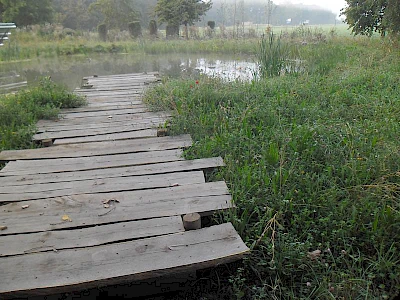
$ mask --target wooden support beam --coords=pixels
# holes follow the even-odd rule
[[[196,230],[201,228],[201,218],[200,214],[196,213],[188,213],[190,214],[186,214],[183,218],[183,224],[186,231],[192,230]]]
[[[41,142],[42,146],[47,147],[51,147],[53,144],[53,140],[51,139],[45,139],[41,140]]]

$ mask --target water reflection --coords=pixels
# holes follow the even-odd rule
[[[207,75],[224,79],[230,81],[240,80],[241,81],[248,81],[253,79],[256,68],[256,63],[252,62],[232,60],[209,60],[202,58],[197,60],[197,69],[202,73]]]
[[[71,90],[79,86],[83,77],[94,75],[108,75],[147,72],[158,72],[162,75],[176,78],[179,77],[190,77],[197,78],[199,73],[203,73],[209,76],[216,76],[228,80],[250,80],[253,76],[253,72],[255,68],[255,64],[245,59],[233,59],[229,56],[199,56],[178,54],[174,55],[117,55],[84,56],[71,56],[48,59],[40,59],[27,61],[4,63],[0,65],[1,67],[0,85],[13,82],[26,81],[30,84],[34,83],[40,78],[44,76],[50,76],[54,81],[64,84]],[[7,76],[12,73],[14,76]]]

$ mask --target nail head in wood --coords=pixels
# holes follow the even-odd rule
[[[201,216],[197,213],[190,213],[183,216],[183,224],[186,231],[193,230],[201,229]]]
[[[45,139],[41,141],[42,145],[45,147],[49,147],[53,145],[53,140],[51,139]]]

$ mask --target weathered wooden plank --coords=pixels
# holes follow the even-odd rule
[[[86,93],[107,91],[121,91],[130,90],[128,91],[135,90],[142,90],[146,83],[141,81],[137,81],[135,82],[125,82],[127,83],[120,82],[110,83],[104,84],[98,83],[94,86],[91,88],[77,88],[73,91],[76,93]]]
[[[92,91],[88,90],[88,92],[84,92],[80,91],[81,92],[76,92],[76,94],[84,96],[88,94],[89,94],[92,96],[99,96],[97,97],[104,96],[128,96],[141,95],[143,92],[143,90],[136,90],[116,91]]]
[[[114,103],[129,102],[127,103],[133,102],[140,101],[142,97],[142,95],[136,95],[126,96],[122,95],[122,96],[115,95],[107,97],[98,97],[87,94],[85,96],[88,101],[88,105],[89,107],[91,102],[95,105],[105,103]]]
[[[16,177],[11,175],[22,175],[21,181],[26,181],[27,177],[24,175],[34,174],[38,175],[41,174],[65,172],[76,172],[86,170],[91,170],[111,168],[116,168],[143,165],[149,165],[162,162],[171,162],[181,160],[183,160],[181,149],[173,149],[171,150],[155,151],[123,154],[88,157],[67,158],[53,159],[31,160],[21,160],[9,162],[0,172],[1,176],[12,176],[11,180],[17,181]],[[4,184],[6,178],[0,177],[1,184]]]
[[[107,76],[105,77],[99,77],[93,78],[95,77],[89,78],[84,78],[84,80],[87,80],[89,84],[98,84],[102,83],[107,84],[113,82],[111,83],[125,82],[123,81],[134,82],[144,82],[151,83],[159,81],[159,78],[154,76],[146,76],[142,77],[134,76],[115,76],[113,77]]]
[[[14,202],[64,196],[82,194],[103,193],[117,191],[123,191],[147,189],[154,189],[173,186],[174,185],[183,185],[201,183],[205,182],[204,175],[202,171],[193,171],[191,172],[181,172],[161,174],[113,178],[97,179],[91,179],[79,181],[41,184],[37,185],[28,185],[20,190],[7,193],[0,193],[0,203]]]
[[[163,122],[142,122],[137,124],[135,123],[130,124],[110,125],[107,127],[101,127],[101,128],[93,126],[93,128],[85,128],[84,126],[80,126],[80,129],[70,130],[60,130],[60,128],[55,128],[51,131],[47,130],[43,133],[38,133],[33,136],[33,140],[39,141],[45,139],[57,139],[77,137],[83,137],[116,133],[139,131],[147,129],[153,129],[158,127]]]
[[[196,212],[205,215],[213,214],[215,211],[233,208],[232,200],[225,182],[205,183],[171,187],[152,190],[144,190],[117,192],[97,194],[83,194],[37,200],[10,203],[0,207],[0,226],[7,226],[6,230],[0,231],[0,236],[5,235],[40,232],[59,229],[76,228],[87,226],[137,220],[188,214]],[[108,210],[103,207],[103,201],[113,199],[120,201],[114,204],[115,209],[111,208]],[[63,215],[68,215],[72,222],[62,220]],[[23,205],[30,206],[22,210]]]
[[[133,107],[133,108],[104,111],[103,110],[99,111],[85,112],[79,112],[63,114],[60,115],[60,118],[65,120],[69,119],[82,118],[88,119],[87,118],[103,116],[110,116],[123,115],[141,113],[148,112],[148,110],[145,106],[141,106],[139,107]]]
[[[68,122],[64,122],[62,123],[58,122],[53,124],[48,124],[44,126],[38,128],[38,133],[53,132],[58,132],[74,130],[85,130],[83,129],[92,130],[97,130],[95,129],[102,130],[99,128],[103,128],[104,130],[123,127],[140,128],[142,125],[145,129],[146,126],[154,126],[164,122],[169,119],[166,117],[152,117],[154,118],[149,118],[130,121],[99,122],[99,123],[94,122],[86,124],[68,124]]]
[[[0,258],[0,269],[8,271],[3,273],[0,283],[0,295],[14,297],[21,293],[45,292],[50,293],[66,291],[138,280],[185,271],[190,271],[240,259],[249,251],[231,224],[227,223],[194,231],[127,242],[80,249],[62,250],[57,252],[37,253],[18,256]]]
[[[140,100],[140,97],[134,98],[113,97],[101,98],[90,97],[90,98],[86,107],[87,108],[92,108],[90,107],[97,108],[101,108],[105,107],[106,108],[110,106],[121,106],[130,105],[134,106],[135,105],[140,105],[144,103]]]
[[[116,177],[134,176],[160,174],[186,171],[201,170],[223,166],[223,160],[220,158],[213,158],[184,161],[177,161],[158,163],[147,165],[139,165],[127,167],[113,168],[104,169],[100,167],[96,170],[78,171],[59,173],[50,173],[51,168],[46,175],[42,170],[41,174],[35,173],[33,168],[30,175],[0,177],[0,190],[5,191],[18,188],[24,189],[24,186],[37,185],[45,183],[50,183],[76,181],[91,179],[111,178]],[[171,158],[177,160],[182,158]],[[60,166],[52,166],[56,168]]]
[[[88,83],[92,86],[90,87],[77,88],[75,91],[79,91],[86,90],[84,91],[99,90],[117,90],[120,88],[126,88],[130,87],[132,89],[141,89],[144,87],[148,86],[148,85],[157,83],[157,81],[153,81],[127,80],[123,79],[125,80],[119,80],[107,82],[103,81],[103,82],[99,81],[95,82],[90,82]]]
[[[132,221],[113,224],[105,224],[101,226],[89,227],[71,230],[54,231],[8,236],[0,236],[0,257],[50,251],[58,251],[64,249],[69,249],[95,246],[141,238],[145,238],[181,232],[184,231],[181,216],[171,216],[173,217],[155,218],[147,220]]]
[[[10,150],[0,152],[0,161],[7,161],[24,159],[35,159],[58,158],[93,156],[97,156],[111,154],[117,154],[141,152],[174,149],[188,147],[193,143],[189,135],[173,136],[169,136],[160,138],[152,138],[103,142],[97,142],[78,144],[60,145],[46,148],[23,150]]]
[[[37,123],[37,126],[42,127],[42,126],[51,125],[67,124],[70,125],[79,125],[103,123],[127,122],[143,120],[147,120],[153,118],[168,117],[172,115],[168,113],[160,113],[146,112],[144,113],[131,114],[119,115],[113,115],[111,119],[107,116],[92,117],[89,119],[85,118],[69,119],[61,119],[56,121],[42,120]]]
[[[118,74],[110,75],[92,76],[84,77],[83,79],[91,81],[89,82],[96,81],[104,80],[108,82],[111,80],[120,80],[125,78],[128,79],[151,79],[158,78],[159,74],[156,72],[147,72],[145,73],[134,73]]]
[[[111,83],[128,82],[144,82],[151,83],[159,81],[159,78],[158,78],[154,76],[146,76],[142,77],[134,76],[119,76],[111,77],[107,76],[107,77],[100,78],[102,77],[92,78],[86,78],[83,80],[87,80],[89,84],[98,84],[102,83],[107,84]]]
[[[156,83],[157,79],[153,77],[154,78],[148,77],[150,78],[119,78],[115,79],[111,78],[103,79],[99,79],[93,80],[95,79],[88,80],[88,84],[93,86],[92,88],[88,88],[88,89],[111,86],[128,84],[132,86],[133,87],[135,87],[139,85],[144,85],[144,84],[148,85],[152,83]]]
[[[138,103],[133,103],[133,101],[129,101],[131,102],[108,103],[101,103],[97,106],[96,103],[90,103],[90,105],[85,106],[77,108],[69,109],[63,109],[59,112],[62,114],[70,113],[87,112],[102,111],[117,110],[133,108],[146,107],[139,101],[134,101]]]
[[[58,139],[54,141],[53,145],[62,145],[69,144],[84,143],[100,141],[111,141],[120,140],[135,139],[146,138],[157,137],[157,129],[144,129],[142,130],[128,131],[124,132],[105,134],[94,135],[85,137],[81,137],[69,138]]]

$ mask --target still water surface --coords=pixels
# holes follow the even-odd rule
[[[176,54],[172,55],[134,55],[130,54],[122,55],[114,55],[72,56],[46,59],[42,58],[27,61],[4,63],[0,65],[0,85],[14,82],[25,81],[31,84],[37,81],[39,77],[50,76],[56,82],[64,84],[71,90],[80,86],[82,77],[96,75],[106,75],[147,72],[158,72],[163,76],[176,77],[189,77],[196,78],[201,73],[211,76],[216,76],[228,80],[251,80],[256,66],[251,57],[242,57],[202,55],[201,56]],[[8,75],[18,75],[15,77]]]

